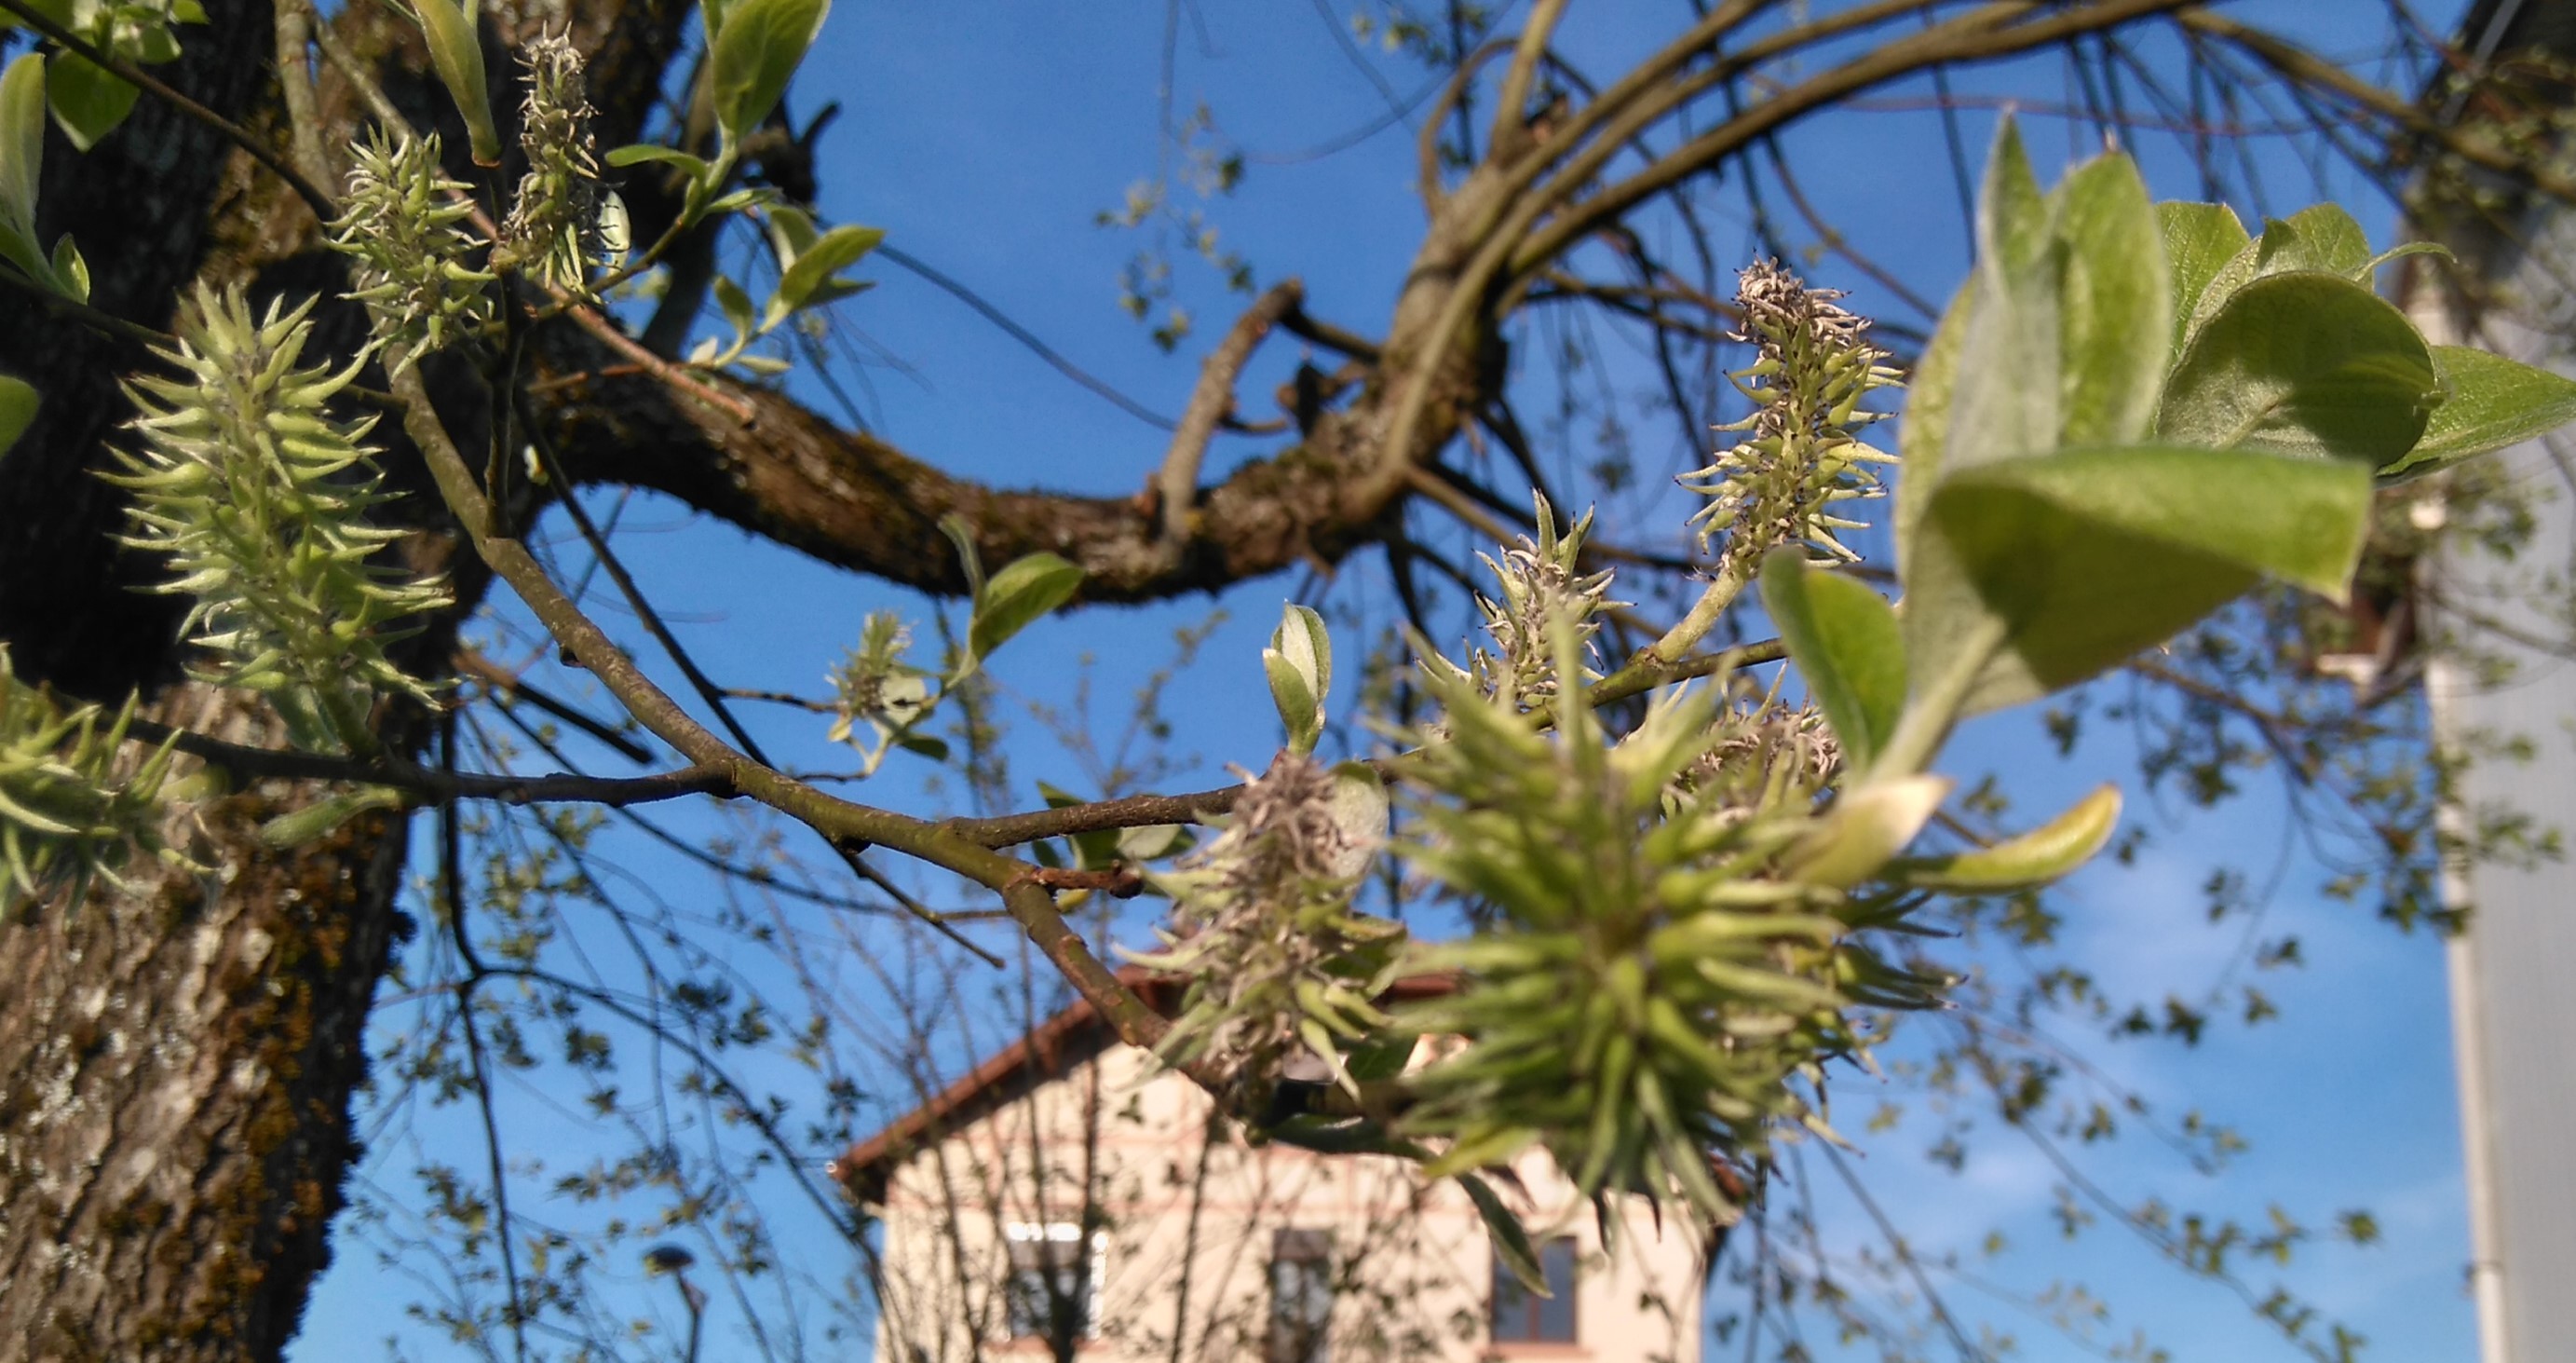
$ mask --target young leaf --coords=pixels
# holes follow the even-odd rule
[[[2419,442],[2405,456],[2379,469],[2382,480],[2411,479],[2446,468],[2465,459],[2535,438],[2576,419],[2576,383],[2555,373],[2468,347],[2433,346],[2433,360],[2450,387],[2450,396],[2434,410]]]
[[[1312,609],[1289,602],[1262,656],[1274,699],[1290,737],[1290,749],[1302,755],[1312,751],[1324,723],[1324,705],[1331,681],[1331,654],[1329,634],[1320,615]]]
[[[608,166],[622,168],[649,162],[674,166],[694,180],[703,176],[709,164],[703,159],[679,150],[652,144],[639,143],[618,147],[606,153],[604,158]]]
[[[1311,753],[1319,740],[1323,721],[1322,705],[1305,676],[1277,650],[1264,649],[1262,660],[1271,693],[1287,733],[1289,750],[1300,755]]]
[[[478,166],[497,167],[502,159],[502,143],[492,115],[481,42],[473,19],[451,0],[411,0],[426,39],[433,66],[468,128],[472,158]]]
[[[1808,687],[1842,745],[1846,767],[1863,770],[1893,730],[1905,699],[1907,682],[1903,638],[1895,611],[1875,589],[1846,577],[1810,566],[1797,548],[1781,548],[1767,556],[1760,571],[1763,602]]]
[[[2049,213],[2013,118],[2007,116],[1999,122],[1981,186],[1976,223],[1978,264],[1994,263],[2009,271],[2025,267],[2036,258],[2048,235]]]
[[[1905,642],[1917,692],[1948,677],[2000,629],[2004,644],[1968,686],[1962,715],[2019,703],[2078,682],[2168,637],[2269,575],[2339,600],[2360,550],[2371,492],[2369,472],[2355,462],[2310,460],[2240,450],[2142,447],[2064,452],[1954,472],[1933,495],[1906,578]]]
[[[1333,767],[1334,785],[1326,807],[1331,819],[1344,835],[1343,851],[1328,869],[1331,875],[1347,879],[1363,873],[1377,849],[1387,840],[1392,806],[1383,781],[1374,769],[1362,762],[1345,762]]]
[[[57,54],[47,69],[47,95],[54,117],[76,149],[85,152],[121,124],[135,106],[141,91],[121,78],[75,54]]]
[[[2143,436],[2153,418],[2170,345],[2172,307],[2168,267],[2152,201],[2134,163],[2125,155],[2107,154],[2073,170],[2050,196],[2054,232],[2066,243],[2065,278],[2060,295],[2061,410],[2057,444],[2067,446],[2131,443]]]
[[[1058,608],[1071,598],[1085,575],[1082,568],[1052,553],[1042,552],[1015,560],[993,575],[980,594],[969,632],[969,650],[978,658],[989,657],[996,649],[1031,623]],[[742,23],[747,15],[738,11],[735,23]]]
[[[2232,208],[2222,204],[2170,202],[2156,205],[2157,221],[2169,266],[2173,348],[2179,350],[2204,295],[2224,267],[2251,244],[2251,238]]]
[[[2372,257],[2366,234],[2348,212],[2333,203],[2321,203],[2302,210],[2288,219],[2267,221],[2257,260],[2259,276],[2296,271],[2321,271],[2356,280],[2371,267]]]
[[[1947,442],[1961,350],[1978,294],[1978,282],[1973,278],[1952,296],[1909,381],[1900,423],[1900,452],[1904,474],[1896,482],[1891,528],[1899,568],[1908,560],[1921,511],[1938,479]]]
[[[822,26],[829,8],[828,0],[743,0],[726,6],[725,20],[712,42],[710,92],[713,111],[729,144],[737,144],[769,116]]]
[[[404,797],[391,787],[363,786],[350,791],[328,796],[293,812],[267,821],[259,829],[259,836],[269,847],[283,849],[302,845],[332,832],[350,819],[371,810],[400,808]]]
[[[2122,801],[2118,786],[2106,783],[2040,829],[1989,847],[1944,858],[1904,863],[1892,868],[1894,878],[1909,887],[1967,894],[2004,892],[2044,886],[2081,867],[2100,851],[2115,830]]]
[[[36,204],[42,164],[45,94],[44,57],[30,51],[17,56],[0,75],[0,246],[8,247],[8,258],[26,268],[33,261],[40,267],[28,270],[32,277],[43,277],[35,236]]]
[[[856,262],[877,246],[885,236],[882,230],[844,224],[814,238],[796,253],[791,262],[782,264],[781,278],[769,307],[770,316],[764,324],[774,326],[777,320],[813,300],[817,290],[839,270]]]
[[[0,375],[0,456],[4,456],[32,422],[40,401],[39,394],[33,386],[12,376]]]
[[[2164,442],[2220,448],[2245,448],[2355,459],[2374,469],[2394,462],[2415,446],[2442,392],[2429,349],[2405,314],[2350,279],[2320,271],[2268,275],[2246,284],[2195,334],[2167,381],[2156,433]]]

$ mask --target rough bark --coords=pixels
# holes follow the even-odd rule
[[[259,823],[310,798],[308,791],[271,784],[197,807],[193,843],[211,875],[165,870],[140,876],[133,892],[33,908],[0,927],[0,1285],[0,1357],[36,1360],[231,1360],[275,1357],[294,1330],[312,1277],[329,1260],[327,1233],[356,1144],[350,1129],[349,1094],[364,1072],[363,1031],[375,983],[407,922],[391,908],[406,852],[403,822],[371,816],[284,856],[267,852],[254,836]],[[159,709],[166,718],[248,741],[274,741],[252,707],[185,686]]]

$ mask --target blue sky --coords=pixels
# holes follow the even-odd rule
[[[793,96],[800,118],[829,98],[844,106],[826,141],[825,216],[885,228],[890,242],[967,285],[1101,378],[1164,414],[1180,408],[1205,349],[1238,303],[1182,253],[1175,278],[1201,329],[1168,357],[1116,305],[1118,270],[1150,234],[1093,225],[1157,167],[1164,7],[1152,5],[902,5],[843,0]],[[2104,1041],[2091,1023],[2061,1020],[2070,1041],[2171,1118],[2201,1108],[2242,1128],[2253,1144],[2222,1179],[2205,1179],[2144,1138],[2084,1154],[2086,1170],[2124,1204],[2152,1194],[2257,1220],[2274,1201],[2318,1226],[2343,1208],[2369,1207],[2386,1234],[2375,1248],[2310,1245],[2280,1279],[2374,1340],[2369,1358],[2437,1361],[2475,1356],[2440,945],[2314,895],[2315,868],[2293,859],[2268,910],[2267,933],[2298,931],[2311,965],[2266,981],[2284,1016],[2254,1031],[2220,1026],[2199,1049]],[[1203,99],[1250,169],[1240,192],[1205,207],[1262,283],[1300,276],[1315,316],[1378,332],[1423,225],[1404,124],[1320,160],[1294,156],[1382,116],[1386,101],[1311,6],[1289,3],[1183,13],[1171,96],[1183,115]],[[857,271],[880,284],[839,315],[886,362],[839,374],[874,431],[954,472],[1001,482],[1121,495],[1144,485],[1163,434],[1071,383],[944,293],[880,261]],[[1853,1165],[1921,1251],[1971,1250],[2000,1227],[2011,1248],[1974,1273],[2028,1295],[2079,1279],[2114,1304],[2113,1340],[2142,1325],[2181,1360],[2297,1357],[2225,1290],[2187,1280],[2113,1228],[2061,1241],[2048,1214],[2058,1177],[2035,1153],[1989,1131],[1955,1176],[1923,1158],[1938,1121],[1920,1108],[1890,1132],[1860,1135]],[[909,595],[833,573],[662,503],[628,507],[621,543],[650,593],[727,685],[815,690],[870,608],[925,609]],[[1294,575],[1198,601],[1044,621],[1004,654],[997,670],[1016,698],[1067,703],[1080,655],[1111,706],[1169,654],[1169,635],[1220,605],[1231,614],[1168,707],[1175,753],[1202,759],[1170,786],[1211,784],[1227,762],[1259,767],[1276,741],[1256,657]],[[2270,870],[2288,836],[2266,800],[2195,818],[2133,799],[2130,814],[2154,831],[2137,865],[2088,870],[2064,897],[2072,954],[2111,983],[2150,999],[2218,978],[2238,951],[2238,926],[2201,923],[2199,881],[2217,859]],[[1965,271],[1965,238],[1938,124],[1894,109],[1793,132],[1784,147],[1819,206],[1924,294],[1943,297]],[[294,1356],[309,1362],[374,1352],[391,1333],[417,1358],[469,1357],[398,1316],[418,1282],[345,1233]],[[2131,753],[2111,736],[2060,762],[2026,714],[1977,722],[1953,743],[1952,771],[2010,770],[2019,810],[2034,819],[2126,769]],[[1565,42],[1598,75],[1643,52],[1673,7],[1576,4]],[[478,1133],[451,1108],[390,1127],[369,1177],[395,1187],[429,1154],[479,1168]],[[559,1169],[586,1149],[549,1109],[543,1078],[502,1105],[507,1133]],[[2015,1331],[2029,1360],[2093,1357],[1963,1281],[1946,1287],[1954,1312]],[[1681,499],[1619,498],[1604,518],[1627,541],[1680,547]],[[771,709],[753,713],[757,733],[792,762],[842,768],[811,719]],[[2352,0],[2242,5],[2240,11],[2338,47]],[[1022,800],[1036,778],[1083,789],[1082,774],[1022,715],[1012,761]],[[711,895],[699,872],[629,840],[615,858],[676,901]],[[1962,74],[1959,90],[2066,98],[2052,66]],[[917,809],[952,800],[901,759],[859,796]],[[1240,388],[1252,417],[1299,358],[1293,339],[1274,337]],[[2097,146],[2090,131],[2035,117],[2026,130],[2043,168]],[[1677,453],[1669,419],[1639,419],[1639,458],[1651,490]],[[1867,1242],[1866,1221],[1813,1158],[1820,1207],[1853,1245]],[[626,1272],[615,1310],[673,1321],[668,1290]],[[1848,270],[1828,261],[1811,276],[1852,291],[1858,308],[1918,322]],[[1330,588],[1332,600],[1386,610],[1365,555]],[[738,1311],[718,1301],[706,1358],[725,1359],[746,1342]],[[2389,211],[2347,179],[2327,184],[2385,241]],[[780,1200],[785,1235],[813,1234],[816,1257],[845,1256],[810,1214]],[[1837,1089],[1838,1120],[1852,1130],[1878,1102],[1864,1080]],[[1372,51],[1368,63],[1400,95],[1423,85],[1418,67]],[[2300,171],[2279,167],[2277,213],[2319,197]],[[533,1173],[519,1210],[570,1221],[588,1213],[548,1203]],[[1630,351],[1601,380],[1624,398],[1644,385]],[[2148,154],[2162,194],[2192,194],[2172,158]],[[1961,120],[1972,153],[1981,157],[1993,113],[1977,106]],[[1750,256],[1750,230],[1720,218],[1720,253]],[[1221,438],[1211,468],[1262,452],[1262,441]],[[863,1346],[814,1342],[814,1357],[863,1357]],[[723,818],[693,813],[671,821],[704,834]],[[1584,459],[1588,432],[1575,429],[1557,452]],[[408,1026],[417,1005],[395,1004],[381,1025]],[[741,969],[775,983],[756,952],[741,952]]]

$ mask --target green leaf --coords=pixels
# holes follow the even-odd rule
[[[2259,277],[2239,290],[2194,336],[2167,381],[2156,430],[2161,441],[2221,448],[2247,448],[2355,459],[2375,468],[2394,462],[2416,445],[2442,392],[2429,349],[2405,314],[2348,278],[2315,270]]]
[[[1893,731],[1905,699],[1907,680],[1902,631],[1892,606],[1868,585],[1808,564],[1801,550],[1781,547],[1766,557],[1761,570],[1762,599],[1791,656],[1843,747],[1846,767],[1863,771]]]
[[[813,239],[793,257],[792,263],[783,263],[780,281],[769,307],[770,317],[766,324],[774,326],[777,320],[812,301],[816,291],[838,271],[860,260],[883,240],[885,233],[878,229],[843,224]]]
[[[46,71],[48,101],[56,120],[75,149],[86,152],[123,122],[138,100],[140,91],[128,82],[82,57],[68,53],[56,55]]]
[[[1324,707],[1331,681],[1331,647],[1329,633],[1319,613],[1307,607],[1288,602],[1262,656],[1274,699],[1289,733],[1291,750],[1301,755],[1311,752],[1320,737],[1325,718]]]
[[[1902,864],[1892,868],[1893,877],[1908,887],[1966,894],[2007,892],[2044,886],[2081,867],[2100,851],[2116,829],[2122,801],[2118,786],[2106,783],[2040,829],[1989,847],[1948,857]]]
[[[1486,1225],[1498,1259],[1527,1291],[1541,1297],[1551,1296],[1537,1253],[1524,1225],[1482,1178],[1470,1173],[1455,1175]]]
[[[2049,202],[2040,196],[2015,126],[2005,119],[1988,164],[1978,212],[1979,259],[1971,284],[1976,300],[1965,321],[1948,415],[1950,424],[1940,461],[1945,474],[1968,464],[2044,451],[2058,445],[2062,370],[2059,306],[2068,247],[2051,229]]]
[[[303,808],[267,821],[259,830],[260,839],[270,847],[283,849],[304,845],[333,831],[351,819],[370,810],[401,808],[403,795],[388,787],[368,786],[323,798]]]
[[[2300,271],[2321,271],[2356,280],[2371,268],[2372,256],[2366,234],[2348,212],[2331,202],[2308,207],[2286,220],[2268,220],[2258,249],[2257,274],[2262,275]]]
[[[969,631],[969,650],[978,658],[987,657],[1026,626],[1063,605],[1076,592],[1085,574],[1082,568],[1052,553],[1042,552],[1017,559],[994,574],[981,593]],[[735,22],[743,22],[740,12]]]
[[[468,128],[472,158],[479,166],[498,167],[502,158],[502,144],[491,112],[482,47],[474,21],[451,0],[411,0],[425,36],[433,65]]]
[[[1897,478],[1891,524],[1898,565],[1909,561],[1916,525],[1938,479],[1949,434],[1952,403],[1963,341],[1977,297],[1978,282],[1973,278],[1953,295],[1909,380],[1900,423],[1901,475]]]
[[[2433,346],[2432,359],[2450,387],[2450,396],[2434,410],[2419,442],[2403,457],[2379,470],[2383,480],[2411,479],[2446,468],[2465,459],[2533,439],[2576,419],[2576,381],[2487,352],[2463,347]]]
[[[754,304],[745,291],[727,276],[719,273],[713,277],[712,288],[721,313],[733,327],[739,340],[748,340],[753,333],[754,318]]]
[[[1908,574],[1903,634],[1918,695],[1978,657],[1998,629],[2004,643],[1968,684],[1962,715],[2019,703],[2077,683],[2165,639],[2247,589],[2264,573],[2340,600],[2362,543],[2371,492],[2369,471],[2350,461],[2321,461],[2247,451],[2152,446],[2063,452],[1954,472],[1933,495]]]
[[[40,404],[40,396],[33,386],[12,376],[0,375],[0,455],[5,455],[30,425]]]
[[[820,29],[828,11],[828,0],[746,0],[727,6],[723,22],[712,43],[710,89],[711,101],[718,123],[729,143],[737,144],[769,116]]]
[[[34,251],[36,203],[42,163],[45,92],[44,57],[30,51],[15,58],[0,76],[0,227],[13,229],[30,253]]]
[[[2252,239],[2231,207],[2221,204],[2170,202],[2156,205],[2158,226],[2169,265],[2173,348],[2180,348],[2203,296],[2226,264],[2249,246]]]
[[[1300,755],[1311,753],[1319,740],[1323,721],[1321,700],[1313,692],[1306,677],[1292,663],[1276,650],[1264,649],[1262,661],[1271,694],[1288,736],[1288,749]]]
[[[88,269],[72,237],[67,233],[56,239],[50,262],[51,269],[60,290],[75,301],[87,302],[90,291],[90,277]]]
[[[765,220],[777,265],[782,274],[820,238],[820,230],[806,212],[785,205],[776,205],[766,211]]]
[[[2123,154],[2099,156],[2071,172],[2051,195],[2052,230],[2067,246],[2059,312],[2062,397],[2058,445],[2125,444],[2142,438],[2153,418],[2171,343],[2171,300],[2168,268],[2152,200],[2133,162]]]
[[[693,180],[703,176],[709,164],[704,159],[676,149],[652,144],[631,144],[610,150],[604,158],[608,165],[621,168],[646,163],[668,164],[677,167]]]
[[[2048,237],[2049,213],[2013,118],[2008,115],[1999,121],[1980,190],[1976,227],[1979,266],[1992,262],[2009,271],[2025,267],[2035,259]]]
[[[958,551],[962,575],[967,583],[969,599],[979,608],[986,592],[986,581],[981,565],[972,528],[961,515],[952,511],[943,515],[937,526]]]

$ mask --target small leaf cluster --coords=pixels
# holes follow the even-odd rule
[[[199,0],[38,0],[34,7],[55,23],[117,59],[141,65],[159,65],[175,60],[181,52],[174,25],[207,23],[208,17]],[[73,148],[85,152],[121,125],[138,102],[140,90],[85,57],[66,51],[56,53],[45,68],[45,102]],[[0,32],[16,26],[16,16],[0,12]]]
[[[201,286],[176,319],[177,349],[158,352],[177,375],[136,377],[126,387],[141,413],[131,426],[143,440],[109,479],[134,493],[127,544],[166,557],[178,576],[156,590],[194,596],[184,629],[216,658],[203,679],[267,694],[278,706],[297,745],[331,752],[367,747],[366,709],[378,694],[406,694],[427,703],[430,692],[387,658],[383,645],[400,634],[399,621],[448,603],[442,582],[413,579],[371,560],[402,533],[369,524],[366,512],[388,500],[363,440],[374,419],[343,423],[325,409],[353,372],[297,366],[310,332],[310,302],[290,312],[275,302],[256,320],[238,288],[216,294]]]
[[[88,268],[69,233],[57,238],[49,254],[40,244],[36,226],[39,187],[41,183],[47,91],[47,58],[31,51],[17,56],[0,75],[0,267],[9,268],[36,287],[84,303],[90,293]]]
[[[0,902],[43,899],[67,887],[74,899],[93,876],[124,888],[118,874],[136,850],[182,866],[185,856],[162,843],[163,797],[175,751],[165,742],[128,769],[117,761],[135,708],[131,698],[111,719],[96,705],[65,707],[48,691],[17,679],[6,648],[0,646]]]

